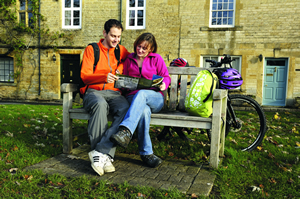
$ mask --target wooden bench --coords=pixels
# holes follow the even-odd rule
[[[156,125],[192,128],[207,129],[211,129],[210,161],[210,165],[214,168],[218,168],[219,161],[219,157],[224,155],[225,133],[225,125],[222,121],[226,121],[227,90],[215,89],[213,96],[213,113],[211,117],[205,118],[188,115],[184,110],[184,101],[189,87],[188,84],[188,78],[192,83],[200,70],[204,68],[193,67],[185,68],[168,67],[169,72],[171,79],[170,94],[165,101],[165,105],[164,110],[159,113],[153,113],[151,116],[151,124]],[[72,119],[83,119],[88,120],[91,116],[82,108],[72,108],[73,96],[72,92],[76,91],[77,85],[68,83],[63,83],[61,86],[61,91],[63,94],[63,153],[71,153],[73,137],[72,134]],[[181,84],[178,90],[178,78],[180,78]]]

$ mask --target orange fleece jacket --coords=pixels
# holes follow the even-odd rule
[[[94,56],[94,51],[92,46],[90,44],[85,50],[83,56],[81,71],[81,77],[84,83],[90,88],[98,90],[110,90],[121,91],[114,87],[114,83],[107,83],[107,79],[108,73],[116,74],[117,69],[122,75],[123,71],[123,63],[129,53],[125,47],[119,44],[120,52],[120,63],[117,67],[117,60],[114,53],[115,48],[111,48],[108,50],[101,42],[105,39],[101,39],[98,44],[100,51],[100,55],[99,60],[96,66],[94,73],[93,74]],[[85,87],[80,89],[80,93],[84,94],[87,87],[86,85]]]

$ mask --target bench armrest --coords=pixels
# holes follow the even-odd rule
[[[213,100],[220,100],[227,96],[227,91],[223,89],[215,89],[213,95]]]
[[[61,92],[65,93],[69,92],[73,92],[77,91],[77,88],[78,84],[68,83],[63,83],[61,86]]]

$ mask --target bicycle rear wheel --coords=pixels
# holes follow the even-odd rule
[[[230,102],[227,107],[229,112],[226,116],[226,131],[227,139],[229,139],[229,145],[234,148],[240,149],[243,151],[251,151],[255,149],[262,142],[267,129],[266,120],[263,110],[259,104],[255,100],[248,96],[240,95],[229,95]],[[234,122],[234,118],[236,118],[236,123]]]

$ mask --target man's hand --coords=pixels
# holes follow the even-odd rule
[[[108,83],[112,83],[116,80],[118,80],[118,77],[112,74],[113,73],[108,73],[107,80]]]
[[[159,87],[161,91],[167,90],[166,89],[166,85],[163,81],[162,83]]]

